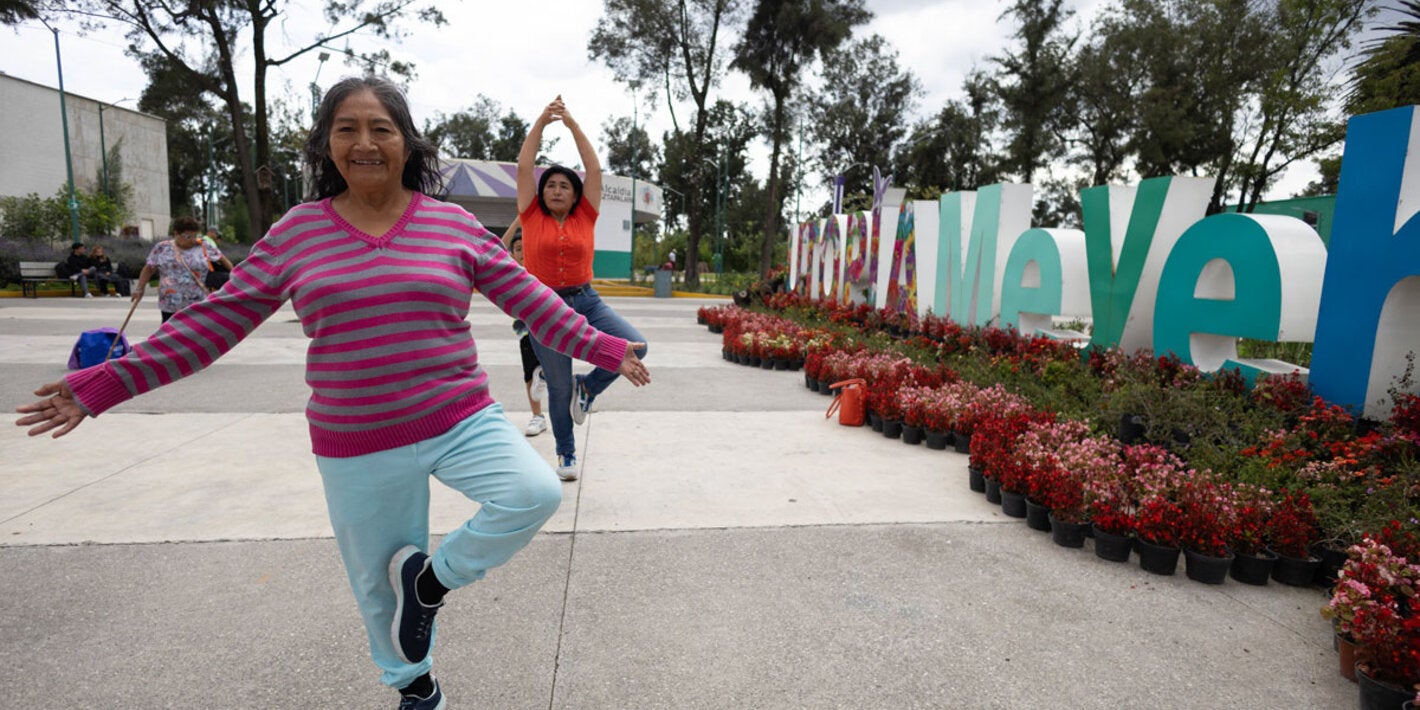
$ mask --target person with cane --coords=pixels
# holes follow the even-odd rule
[[[200,226],[195,218],[184,216],[174,220],[173,227],[174,238],[154,245],[140,273],[137,284],[132,293],[132,299],[136,302],[142,300],[152,276],[157,275],[159,280],[159,307],[163,322],[167,322],[176,312],[205,298],[209,292],[205,282],[214,261],[231,270],[232,264],[216,245],[200,235]]]

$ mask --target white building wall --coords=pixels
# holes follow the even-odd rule
[[[47,198],[67,183],[59,90],[0,73],[0,157],[0,196],[21,196],[34,193]],[[144,238],[167,235],[170,218],[166,124],[163,119],[122,107],[106,106],[103,112],[103,143],[110,147],[119,144],[123,162],[123,180],[133,188],[126,224],[138,226]],[[98,101],[66,92],[64,99],[67,110],[75,186],[95,190],[102,165]]]

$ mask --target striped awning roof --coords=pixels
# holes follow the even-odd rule
[[[441,158],[440,165],[449,197],[480,198],[496,198],[515,199],[517,194],[516,183],[516,173],[517,167],[515,163],[447,158]],[[540,177],[546,166],[535,167],[535,177]]]

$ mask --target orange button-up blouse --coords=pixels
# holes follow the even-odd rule
[[[583,199],[561,225],[554,217],[544,213],[536,199],[520,215],[524,249],[524,261],[526,269],[547,286],[558,289],[588,284],[593,278],[594,233],[598,212]]]

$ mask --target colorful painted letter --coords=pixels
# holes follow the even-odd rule
[[[1172,353],[1206,371],[1214,371],[1237,359],[1237,338],[1249,338],[1281,342],[1310,342],[1313,337],[1327,253],[1316,231],[1300,220],[1284,216],[1225,213],[1207,217],[1187,229],[1169,254],[1160,279],[1154,318],[1154,353]]]
[[[1089,278],[1085,234],[1081,230],[1033,228],[1027,231],[1017,240],[1008,257],[1001,287],[1001,325],[1016,327],[1020,333],[1027,336],[1052,329],[1054,315],[1082,317],[1089,315]]]
[[[1364,411],[1369,417],[1384,418],[1390,414],[1387,392],[1406,369],[1407,359],[1420,349],[1420,221],[1413,218],[1420,208],[1420,112],[1414,106],[1351,118],[1349,122],[1335,214],[1318,317],[1310,380],[1316,392],[1327,400]],[[1404,390],[1416,390],[1413,381]]]
[[[1093,327],[1091,346],[1101,348],[1120,347],[1128,353],[1153,346],[1153,321],[1158,282],[1165,261],[1179,237],[1190,225],[1204,216],[1214,182],[1206,178],[1163,177],[1144,180],[1138,187],[1098,186],[1081,191],[1081,200],[1089,268]]]

